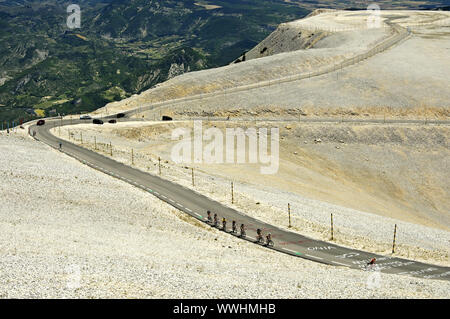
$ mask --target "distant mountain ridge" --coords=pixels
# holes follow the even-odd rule
[[[76,2],[81,7],[81,28],[70,30],[65,23],[68,14],[66,9],[70,2],[65,0],[0,0],[0,121],[27,120],[40,116],[85,112],[95,110],[110,102],[120,100],[138,93],[181,73],[229,64],[254,47],[275,30],[280,23],[302,18],[318,7],[324,7],[321,0],[313,0],[306,3],[280,0],[167,0],[163,1],[149,0],[80,0]],[[339,6],[355,6],[356,0],[339,1]],[[445,5],[448,0],[426,2]],[[410,1],[411,6],[417,6],[414,1]]]
[[[207,2],[190,0],[183,1],[173,0],[160,1],[150,0],[82,0],[77,2],[81,9],[81,28],[70,30],[65,24],[68,1],[7,0],[0,2],[0,100],[0,121],[9,121],[21,118],[30,119],[38,115],[51,115],[61,113],[78,113],[96,109],[111,101],[118,100],[139,92],[180,73],[223,65],[230,62],[246,50],[252,47],[271,32],[278,23],[307,15],[308,11],[297,6],[278,0],[250,0],[214,1],[217,9],[208,9]],[[34,116],[30,109],[38,110]]]

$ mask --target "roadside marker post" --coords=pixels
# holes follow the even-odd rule
[[[81,144],[83,144],[82,133],[83,132],[80,132]]]
[[[94,136],[94,140],[95,150],[97,150],[96,136]]]
[[[396,253],[395,252],[395,248],[396,236],[397,225],[395,223],[394,232],[393,245],[392,250],[392,254]]]
[[[233,205],[234,203],[234,185],[232,181],[231,183],[231,199]]]
[[[191,168],[192,178],[192,186],[194,187],[195,186],[194,179],[194,170],[195,169]]]
[[[110,141],[110,156],[112,156],[113,155],[112,150],[112,144]]]
[[[288,227],[291,228],[292,227],[291,224],[291,216],[290,205],[288,202],[288,211],[289,225]]]
[[[135,150],[131,149],[131,157],[132,165],[134,165],[134,151]]]
[[[335,239],[334,238],[334,234],[333,223],[333,215],[331,212],[331,240]]]
[[[162,158],[158,157],[158,163],[159,171],[159,175],[161,175],[161,159]]]

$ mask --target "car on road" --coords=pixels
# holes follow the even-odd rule
[[[82,115],[81,117],[80,115],[80,120],[90,120],[93,118],[91,116],[87,115]]]
[[[123,113],[118,113],[117,116],[117,118],[121,118],[125,117],[125,114]]]
[[[162,117],[162,121],[172,121],[173,120],[172,117],[164,115]]]
[[[112,119],[107,122],[113,124],[117,123],[118,122],[114,119]]]
[[[104,122],[102,120],[98,119],[94,119],[93,122],[93,124],[98,124],[102,125]]]
[[[45,124],[45,120],[38,120],[37,122],[37,126],[41,126]]]

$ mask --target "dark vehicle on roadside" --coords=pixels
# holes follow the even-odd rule
[[[117,116],[117,118],[121,118],[125,117],[125,114],[123,113],[118,113]]]
[[[41,126],[45,124],[45,120],[38,120],[37,122],[37,126]]]
[[[112,119],[107,122],[113,124],[117,123],[118,122],[114,119]]]
[[[162,117],[162,121],[172,121],[172,117],[164,115]]]
[[[102,120],[98,119],[94,119],[93,122],[93,124],[98,124],[102,125],[104,122]]]

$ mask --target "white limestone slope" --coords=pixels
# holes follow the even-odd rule
[[[0,209],[0,298],[394,298],[449,298],[450,282],[434,280],[424,280],[403,276],[380,274],[324,265],[270,251],[204,226],[141,190],[85,166],[80,163],[28,138],[7,136],[0,132],[0,174],[1,178],[0,191],[2,202]]]

